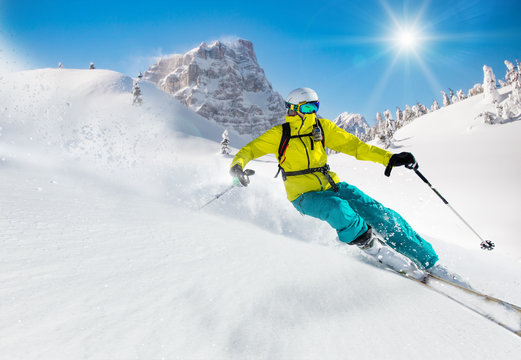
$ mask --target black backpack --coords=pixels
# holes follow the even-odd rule
[[[278,156],[279,164],[289,144],[289,140],[293,138],[299,138],[308,137],[313,138],[313,131],[318,128],[321,134],[322,134],[322,138],[321,142],[325,150],[325,139],[323,129],[320,122],[318,118],[316,118],[316,122],[311,133],[299,135],[291,135],[290,123],[286,122],[282,124],[282,135],[278,152]],[[314,140],[311,143],[311,149],[314,150]]]
[[[288,176],[294,176],[308,174],[318,172],[323,173],[335,192],[338,191],[338,186],[334,182],[328,172],[330,168],[328,164],[324,166],[316,168],[311,168],[298,171],[287,172],[282,168],[281,163],[282,158],[289,144],[290,139],[297,138],[309,137],[312,139],[311,144],[311,150],[314,150],[314,140],[313,142],[314,132],[319,131],[321,135],[321,142],[324,149],[325,149],[325,138],[322,126],[318,118],[316,118],[316,122],[311,133],[298,135],[291,135],[290,123],[286,122],[282,124],[282,134],[278,152],[278,170],[275,176],[275,179],[282,171],[282,177],[285,182]]]

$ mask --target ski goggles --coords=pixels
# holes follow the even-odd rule
[[[286,108],[290,110],[297,111],[298,111],[303,114],[308,114],[315,113],[318,111],[319,107],[319,102],[317,101],[315,102],[311,102],[299,104],[297,105],[286,102]]]

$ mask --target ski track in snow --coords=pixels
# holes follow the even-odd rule
[[[166,109],[151,116],[132,107],[126,79],[115,73],[100,71],[70,71],[64,77],[51,70],[19,73],[0,79],[0,93],[12,96],[0,104],[0,175],[2,179],[0,215],[0,359],[157,359],[271,359],[406,358],[441,359],[514,359],[521,349],[521,339],[455,303],[379,267],[352,248],[336,243],[335,234],[325,223],[299,214],[286,199],[281,180],[272,178],[276,170],[275,159],[267,156],[248,165],[258,171],[248,188],[234,189],[201,212],[196,209],[231,183],[226,169],[231,159],[218,155],[219,144],[195,136],[206,123],[152,87],[144,86],[143,99]],[[483,252],[476,241],[414,175],[397,168],[388,180],[379,165],[359,162],[341,155],[332,155],[330,163],[340,176],[401,213],[435,246],[444,262],[471,280],[472,284],[510,302],[521,304],[521,256],[515,230],[508,226],[519,192],[510,188],[508,176],[499,192],[506,197],[498,225],[483,223],[491,214],[474,211],[473,195],[460,190],[465,172],[477,164],[472,160],[464,170],[437,157],[425,142],[422,118],[398,132],[399,145],[416,153],[426,176],[474,224],[491,236],[501,226],[496,252]],[[106,83],[115,84],[102,100],[83,102],[82,110],[99,109],[92,118],[71,111],[64,101],[77,108],[81,98],[107,87]],[[23,90],[41,83],[61,95],[42,99]],[[440,118],[451,110],[458,115],[480,105],[471,99],[441,113]],[[494,185],[494,171],[482,173],[477,183]],[[60,120],[38,116],[47,108],[59,109]],[[87,126],[100,131],[88,140],[77,130]],[[519,122],[504,125],[510,127],[504,132],[521,133]],[[494,130],[470,131],[489,140]],[[481,201],[485,204],[495,195],[493,186]],[[441,155],[458,144],[448,143],[444,149],[435,144]],[[486,152],[480,152],[480,162],[492,163]],[[222,129],[212,128],[212,135],[219,142]],[[110,129],[103,129],[109,119],[113,122]],[[470,148],[475,138],[464,142]]]

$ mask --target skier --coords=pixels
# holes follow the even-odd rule
[[[459,276],[448,271],[446,267],[439,264],[437,255],[430,243],[421,238],[399,214],[376,201],[354,186],[340,181],[337,175],[328,169],[326,148],[353,156],[359,160],[372,161],[386,166],[386,176],[393,166],[414,166],[417,162],[410,152],[394,154],[380,148],[365,143],[328,120],[316,117],[320,102],[315,91],[308,88],[297,88],[286,97],[286,124],[277,125],[242,148],[235,156],[230,166],[230,173],[236,183],[246,187],[249,183],[248,175],[243,170],[249,161],[270,153],[277,155],[288,199],[299,212],[328,222],[337,232],[339,240],[349,245],[355,245],[384,264],[398,271],[422,280],[426,271],[443,278],[468,286]]]

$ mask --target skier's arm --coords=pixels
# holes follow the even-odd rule
[[[364,143],[355,136],[342,129],[332,122],[326,119],[321,119],[321,123],[323,128],[326,144],[327,147],[335,151],[341,152],[355,157],[355,159],[375,162],[387,166],[388,163],[393,154],[385,150],[375,146]]]
[[[230,168],[238,164],[244,169],[247,163],[252,160],[271,153],[277,154],[282,134],[282,125],[277,125],[266,132],[243,147],[235,156],[230,166]]]

